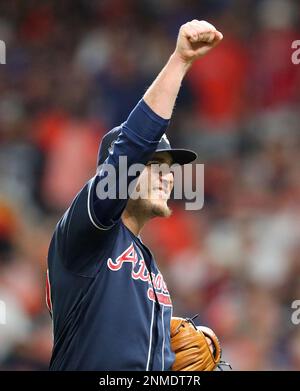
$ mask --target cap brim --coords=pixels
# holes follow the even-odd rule
[[[197,159],[198,155],[194,152],[190,150],[184,149],[158,149],[154,152],[156,153],[161,152],[167,152],[172,156],[173,162],[171,163],[177,163],[181,165],[187,164],[192,162]]]

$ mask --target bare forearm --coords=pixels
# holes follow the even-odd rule
[[[143,98],[149,107],[157,114],[163,118],[167,119],[171,118],[172,113],[179,90],[183,79],[190,66],[190,65],[184,62],[174,52],[165,66],[149,88],[146,92]]]

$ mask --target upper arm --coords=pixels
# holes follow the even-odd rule
[[[158,144],[168,125],[169,121],[160,117],[149,108],[142,99],[131,113],[126,121],[121,127],[121,131],[117,139],[110,150],[107,158],[104,163],[100,168],[95,180],[90,196],[91,204],[91,209],[97,221],[103,227],[111,227],[119,220],[128,200],[128,187],[139,175],[142,171],[138,171],[130,175],[128,170],[136,164],[145,165],[151,158],[156,149]],[[112,186],[112,197],[99,197],[97,190],[97,185],[105,182],[106,181]],[[110,175],[111,170],[113,170],[112,180],[107,180],[107,176]]]

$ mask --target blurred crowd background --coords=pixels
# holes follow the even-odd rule
[[[199,313],[198,322],[212,327],[222,340],[224,359],[230,362],[235,370],[300,370],[300,326],[292,323],[292,302],[300,297],[300,175],[299,171],[300,129],[300,66],[292,63],[292,42],[300,38],[300,2],[289,0],[105,0],[23,1],[12,0],[0,2],[0,39],[6,43],[6,65],[0,65],[0,300],[6,303],[7,325],[0,324],[0,368],[12,370],[47,370],[52,346],[51,320],[45,305],[45,280],[47,249],[56,223],[77,192],[94,173],[99,142],[105,132],[124,121],[174,49],[179,26],[194,18],[208,20],[224,33],[224,39],[219,48],[195,64],[182,86],[168,135],[174,146],[196,149],[199,155],[198,163],[205,163],[205,204],[201,211],[185,211],[183,202],[173,201],[173,216],[168,219],[154,219],[144,229],[143,238],[153,251],[172,295],[175,316],[190,316]]]

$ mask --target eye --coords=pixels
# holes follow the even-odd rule
[[[160,162],[159,161],[151,160],[153,161],[149,161],[146,165],[146,166],[150,166],[152,164],[160,164]]]

